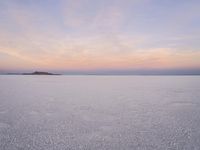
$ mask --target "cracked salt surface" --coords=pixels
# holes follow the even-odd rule
[[[200,144],[200,77],[196,76],[0,76],[0,150],[126,150],[200,150]]]

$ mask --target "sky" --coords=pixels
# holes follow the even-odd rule
[[[0,72],[10,72],[31,71],[40,70],[38,71],[73,72],[80,72],[95,71],[100,72],[111,71],[130,72],[139,70],[141,71],[160,70],[166,72],[170,70],[173,71],[195,72],[200,71],[200,0],[0,0]]]

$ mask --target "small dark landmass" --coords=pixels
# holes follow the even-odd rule
[[[60,75],[62,74],[57,74],[46,72],[34,71],[36,72],[28,73],[7,73],[7,75]]]
[[[60,75],[62,74],[57,74],[46,72],[34,71],[36,72],[28,73],[22,73],[22,75]]]
[[[109,69],[89,70],[85,71],[77,70],[72,71],[74,70],[59,71],[63,73],[61,74],[63,75],[105,75],[110,76],[114,75],[118,76],[125,75],[133,75],[158,76],[172,76],[177,75],[175,76],[182,75],[180,76],[195,75],[200,75],[200,69],[197,68],[193,69],[189,69],[185,68],[187,69],[131,69],[125,69],[121,70]],[[56,74],[42,71],[37,71],[30,73],[24,73],[14,72],[6,73],[4,70],[3,73],[0,69],[0,75],[62,75],[60,74]],[[20,72],[22,72],[21,70]]]

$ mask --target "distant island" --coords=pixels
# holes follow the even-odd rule
[[[60,75],[62,74],[57,74],[46,72],[34,71],[36,72],[28,73],[22,73],[22,75]]]
[[[35,71],[36,72],[28,73],[8,73],[8,75],[62,75],[60,74],[56,74],[47,72]]]

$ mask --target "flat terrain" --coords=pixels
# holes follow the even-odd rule
[[[1,75],[0,78],[0,150],[200,150],[200,76],[14,76]]]

